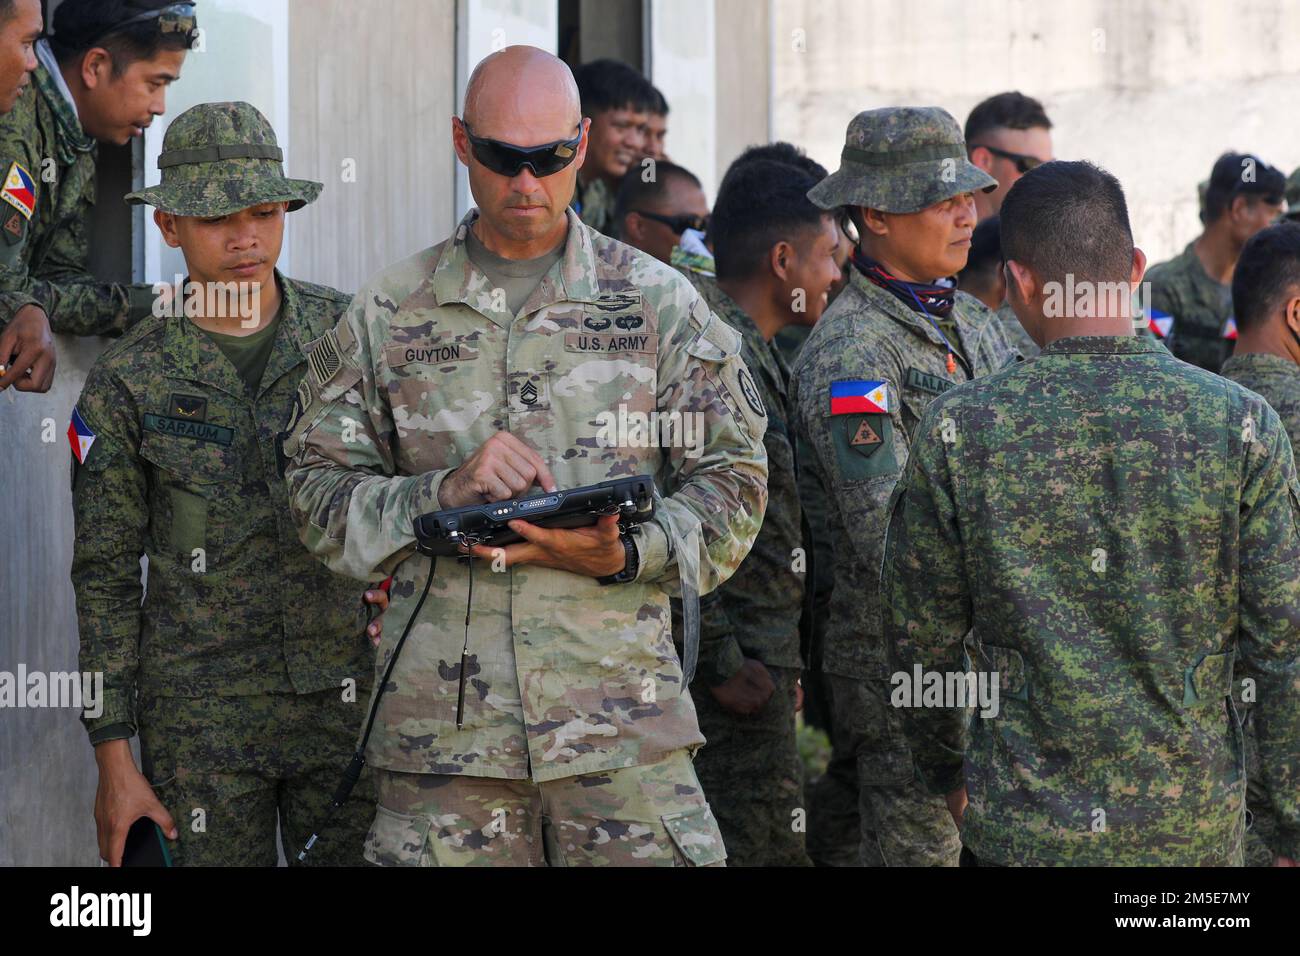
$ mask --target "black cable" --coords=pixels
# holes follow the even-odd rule
[[[320,826],[314,831],[297,858],[298,862],[303,862],[317,840],[320,833],[324,831],[336,812],[345,802],[358,781],[365,764],[365,751],[377,714],[379,703],[386,689],[403,646],[417,618],[430,589],[435,572],[437,560],[436,556],[430,556],[430,566],[425,585],[405,628],[397,642],[371,704],[366,726],[360,743],[342,777]]]

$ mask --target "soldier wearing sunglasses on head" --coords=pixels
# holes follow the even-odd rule
[[[88,217],[96,199],[96,143],[125,145],[164,112],[167,87],[180,77],[181,66],[197,35],[195,4],[121,0],[64,0],[54,15],[52,36],[35,44],[36,65],[30,86],[11,113],[0,118],[0,245],[0,328],[0,364],[11,366],[0,379],[0,389],[14,383],[33,391],[47,390],[53,378],[54,348],[49,332],[79,335],[117,335],[151,313],[155,295],[150,285],[125,285],[99,281],[88,270]]]
[[[969,115],[964,130],[968,158],[973,164],[997,180],[998,188],[988,193],[977,193],[975,197],[978,221],[997,213],[1008,189],[1022,176],[1035,167],[1053,159],[1051,124],[1040,101],[1013,90],[990,97],[978,104]]]
[[[581,118],[577,87],[564,62],[532,47],[513,46],[484,58],[468,80],[463,117],[452,120],[452,139],[477,203],[449,239],[372,278],[313,356],[303,407],[284,446],[292,507],[304,544],[334,570],[363,579],[393,573],[393,615],[416,624],[381,699],[366,755],[376,774],[380,805],[366,844],[367,859],[385,865],[706,865],[724,861],[723,843],[690,757],[703,742],[688,686],[699,633],[686,628],[680,657],[672,640],[669,595],[698,596],[728,580],[756,538],[767,501],[766,414],[740,355],[740,336],[713,313],[680,273],[588,227],[566,206],[588,147],[589,121]],[[509,522],[525,540],[496,551],[477,544],[472,563],[443,558],[435,568],[415,550],[414,519],[424,513],[651,473],[662,496],[639,534],[621,533],[614,514],[587,528],[563,530]],[[695,432],[618,437],[601,424],[626,413],[678,416]],[[381,644],[378,665],[387,668],[396,640]],[[471,680],[459,709],[462,670]]]

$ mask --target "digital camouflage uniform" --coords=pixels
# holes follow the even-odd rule
[[[602,234],[609,235],[614,227],[613,216],[615,201],[615,193],[602,178],[596,178],[583,185],[578,183],[571,205],[584,223]]]
[[[800,465],[798,481],[800,503],[813,540],[812,569],[813,594],[802,622],[807,661],[801,680],[804,692],[803,723],[823,731],[833,742],[835,735],[822,661],[835,577],[835,546],[829,523],[831,503],[814,462],[812,449],[796,415],[791,414],[791,428],[796,438],[796,452]],[[861,827],[855,753],[833,752],[824,772],[814,777],[805,776],[807,816],[806,846],[809,857],[818,866],[860,866]],[[813,327],[792,324],[777,334],[774,341],[792,369]]]
[[[1300,443],[1300,367],[1288,359],[1272,354],[1236,352],[1224,363],[1221,374],[1263,397],[1278,415],[1289,437],[1293,452]],[[1276,822],[1271,799],[1265,788],[1261,774],[1250,702],[1240,702],[1246,734],[1248,782],[1247,801],[1250,820],[1245,839],[1246,864],[1253,866],[1270,866],[1276,854],[1274,840]]]
[[[853,269],[849,283],[812,330],[795,366],[791,401],[814,452],[805,467],[815,468],[832,501],[829,532],[836,543],[835,579],[822,664],[833,712],[832,772],[840,777],[840,791],[859,788],[862,862],[868,865],[956,865],[961,843],[943,800],[926,792],[917,778],[902,730],[903,715],[889,705],[890,660],[883,638],[878,581],[889,495],[906,462],[916,425],[928,403],[954,385],[1001,368],[1016,358],[996,317],[976,299],[959,291],[944,327],[955,349],[955,373],[947,372],[948,347],[929,319]],[[960,129],[950,115],[937,108],[891,108],[860,113],[850,124],[841,168],[809,191],[810,198],[824,208],[855,205],[901,213],[917,211],[950,197],[996,183],[967,161]],[[833,382],[884,382],[884,412],[832,415],[830,397]],[[831,807],[844,820],[841,800]]]
[[[104,352],[90,373],[76,409],[94,439],[74,477],[76,531],[72,572],[79,616],[82,670],[105,673],[103,714],[84,721],[94,743],[140,734],[143,772],[175,820],[180,836],[170,849],[177,863],[276,865],[276,809],[290,860],[320,821],[356,742],[369,686],[371,661],[361,586],[322,567],[299,543],[277,461],[277,448],[313,345],[334,326],[349,300],[337,291],[276,275],[283,299],[272,353],[255,395],[211,337],[185,316],[147,318]],[[179,215],[217,217],[267,202],[288,202],[294,210],[317,196],[320,184],[284,179],[278,159],[214,157],[216,146],[227,152],[275,150],[275,136],[266,120],[248,104],[205,104],[178,117],[167,132],[160,165],[184,151],[214,151],[211,156],[165,167],[162,184],[129,197]],[[312,864],[359,864],[374,797],[368,774],[313,849]],[[147,595],[141,607],[140,555],[148,555]]]
[[[655,517],[635,534],[639,575],[630,583],[603,586],[591,577],[525,564],[497,574],[478,560],[470,606],[468,567],[452,559],[438,560],[430,589],[379,707],[367,761],[380,770],[380,804],[367,855],[375,863],[536,862],[543,841],[565,854],[548,862],[720,863],[725,854],[714,818],[683,753],[704,743],[671,634],[669,599],[684,578],[705,595],[729,577],[747,553],[761,524],[766,498],[765,415],[744,398],[740,336],[712,313],[683,277],[646,254],[597,234],[569,210],[565,252],[514,316],[466,254],[466,236],[478,214],[473,209],[450,239],[382,272],[358,295],[308,380],[311,395],[286,446],[292,506],[305,544],[334,570],[360,578],[395,575],[377,667],[385,667],[430,572],[430,560],[414,551],[414,518],[440,509],[437,491],[446,476],[497,431],[507,430],[535,447],[563,489],[641,473],[654,475],[659,492]],[[621,413],[696,412],[699,430],[691,444],[625,441],[605,427]],[[467,606],[472,610],[463,730],[454,722]],[[493,813],[522,798],[533,808],[500,824]],[[649,784],[666,774],[676,783],[667,790]]]
[[[803,799],[802,770],[795,734],[796,692],[802,666],[800,626],[805,597],[804,583],[811,559],[798,493],[795,451],[787,396],[790,370],[774,345],[766,341],[752,319],[710,278],[695,274],[694,283],[713,312],[741,334],[743,358],[756,388],[755,401],[766,408],[768,420],[764,441],[768,463],[768,502],[763,524],[749,554],[729,581],[701,601],[699,670],[690,688],[706,743],[696,759],[696,769],[722,831],[730,866],[811,865],[805,850],[806,806]],[[735,715],[718,704],[709,690],[736,675],[747,657],[764,663],[777,688],[760,713],[746,716]]]
[[[1246,799],[1243,734],[1233,700],[1235,679],[1253,679],[1258,694],[1253,716],[1263,776],[1276,804],[1276,850],[1294,857],[1300,850],[1300,496],[1289,440],[1275,412],[1255,393],[1171,358],[1159,345],[1141,337],[1083,336],[1056,340],[1033,361],[949,392],[931,404],[921,424],[890,521],[883,582],[888,636],[904,672],[965,672],[963,637],[975,627],[974,671],[998,673],[998,713],[967,720],[964,708],[912,707],[908,734],[921,773],[934,794],[967,787],[963,842],[980,860],[1002,865],[1241,865]]]
[[[115,335],[151,314],[154,297],[151,285],[125,285],[101,282],[88,273],[89,219],[96,200],[96,142],[82,130],[74,109],[43,62],[32,74],[31,85],[9,114],[0,117],[0,175],[7,176],[6,183],[30,184],[34,198],[28,204],[25,191],[4,189],[0,206],[0,329],[23,305],[36,304],[45,309],[53,332],[77,335]]]
[[[1231,284],[1218,283],[1208,275],[1196,254],[1193,241],[1177,257],[1149,268],[1144,280],[1151,283],[1151,308],[1171,315],[1174,320],[1167,347],[1176,357],[1216,373],[1232,351],[1233,341],[1225,337],[1225,328],[1232,313]]]
[[[1036,356],[1041,350],[1021,324],[1008,302],[1004,302],[994,313],[1002,325],[1009,344],[1015,349],[1026,359]]]

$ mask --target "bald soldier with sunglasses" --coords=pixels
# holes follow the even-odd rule
[[[393,573],[392,602],[377,665],[386,668],[407,622],[414,623],[382,696],[365,758],[376,771],[379,806],[366,843],[366,858],[380,865],[709,865],[726,858],[720,832],[692,766],[692,752],[704,743],[688,692],[699,633],[686,626],[681,655],[674,646],[668,597],[708,593],[732,574],[752,545],[767,506],[766,413],[740,356],[740,335],[713,314],[679,272],[586,226],[567,205],[588,146],[588,128],[569,67],[544,51],[516,45],[489,56],[476,67],[451,134],[477,204],[448,240],[382,272],[364,287],[336,329],[316,350],[284,448],[292,509],[305,545],[333,570],[369,581]],[[413,521],[428,512],[644,474],[654,475],[658,492],[654,519],[625,535],[612,514],[590,528],[559,530],[511,521],[524,540],[497,550],[475,545],[472,562],[416,554]],[[675,416],[692,428],[631,433],[609,424],[639,413]],[[458,715],[462,668],[469,683]]]

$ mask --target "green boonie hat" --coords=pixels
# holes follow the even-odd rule
[[[848,125],[839,169],[812,188],[806,196],[822,210],[848,205],[862,206],[890,213],[913,213],[951,197],[979,189],[990,191],[997,187],[997,181],[969,161],[961,128],[948,112],[938,107],[892,107],[860,112]]]
[[[320,183],[286,178],[283,172],[283,154],[270,123],[255,107],[245,102],[200,104],[181,114],[168,126],[158,164],[162,172],[162,184],[128,194],[125,198],[129,204],[149,204],[169,214],[209,218],[223,216],[266,203],[287,202],[289,211],[295,211],[316,200],[324,186]]]
[[[1288,205],[1288,211],[1284,216],[1289,220],[1300,220],[1300,166],[1290,174],[1287,180],[1284,194]]]

